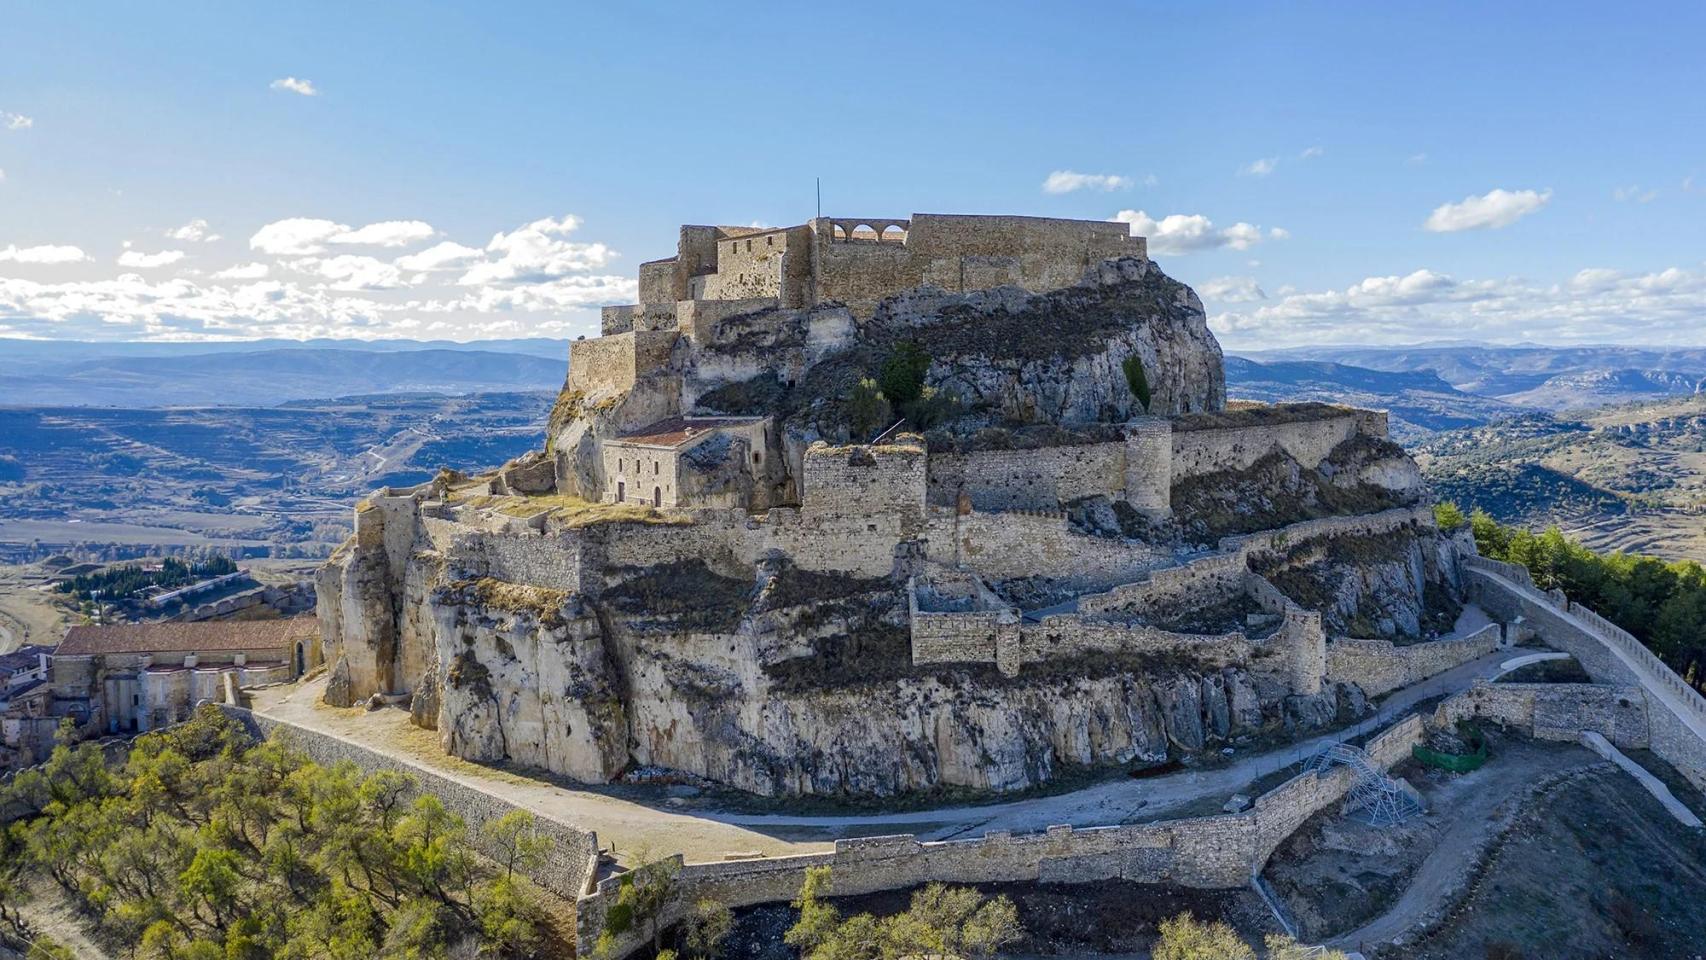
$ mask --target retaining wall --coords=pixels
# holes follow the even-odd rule
[[[1644,748],[1650,745],[1649,709],[1641,687],[1594,684],[1527,684],[1495,683],[1482,680],[1439,704],[1433,716],[1434,725],[1449,725],[1465,719],[1487,720],[1519,729],[1538,739],[1576,743],[1584,732],[1595,732],[1622,748]]]
[[[1487,655],[1502,646],[1503,631],[1498,624],[1490,624],[1467,636],[1398,646],[1388,641],[1344,638],[1334,640],[1327,648],[1328,677],[1334,681],[1355,682],[1370,698],[1417,682]]]
[[[836,841],[833,853],[680,866],[672,902],[664,909],[663,924],[675,923],[694,902],[706,897],[734,908],[795,898],[810,867],[830,866],[835,896],[908,888],[930,882],[960,883],[1019,882],[1087,883],[1115,879],[1209,889],[1244,886],[1276,848],[1312,815],[1344,797],[1355,777],[1347,767],[1336,767],[1325,774],[1302,773],[1258,798],[1251,808],[1241,813],[1134,825],[1081,828],[1060,825],[1035,834],[990,833],[979,839],[923,842],[907,835]],[[1373,738],[1365,748],[1376,765],[1385,770],[1410,755],[1412,745],[1421,742],[1423,723],[1413,714]],[[619,876],[602,881],[576,904],[580,950],[589,951],[599,936],[605,915],[621,887]],[[620,939],[617,958],[641,946],[637,930]]]

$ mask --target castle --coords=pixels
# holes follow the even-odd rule
[[[457,756],[534,765],[597,782],[637,765],[672,768],[756,792],[888,794],[946,784],[1005,790],[1047,781],[1059,766],[1163,757],[1276,724],[1303,729],[1361,709],[1365,693],[1484,654],[1499,632],[1441,644],[1393,645],[1437,633],[1436,597],[1455,595],[1457,545],[1434,528],[1414,462],[1387,439],[1384,413],[1324,405],[1228,406],[1221,355],[1194,291],[1165,275],[1121,224],[1032,218],[916,215],[908,221],[826,218],[783,229],[683,226],[676,256],[640,267],[641,304],[606,309],[603,335],[572,344],[569,375],[547,427],[547,448],[486,475],[381,492],[357,510],[355,536],[320,573],[317,591],[332,702],[408,698],[415,718]]]

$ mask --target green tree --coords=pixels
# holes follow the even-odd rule
[[[494,858],[504,870],[506,878],[512,877],[518,868],[524,871],[533,869],[543,863],[553,846],[553,839],[538,832],[536,818],[529,811],[515,810],[482,826],[481,833],[497,852]]]
[[[893,410],[877,382],[869,378],[862,378],[854,387],[849,398],[849,418],[857,439],[869,439],[893,422]]]
[[[882,393],[895,408],[903,409],[917,400],[921,395],[926,375],[931,364],[931,358],[920,343],[914,340],[906,340],[897,344],[884,361],[877,379]]]
[[[709,898],[702,898],[695,902],[693,909],[684,922],[684,948],[686,956],[695,960],[711,960],[721,955],[724,942],[733,929],[733,913],[727,905]]]
[[[1146,372],[1142,359],[1135,354],[1126,357],[1122,362],[1122,368],[1130,390],[1144,412],[1148,412],[1151,404],[1151,391]]]
[[[1199,922],[1188,911],[1162,922],[1159,928],[1160,935],[1152,950],[1152,960],[1256,960],[1255,951],[1239,937],[1231,927],[1221,921]]]
[[[889,960],[902,957],[933,956],[964,958],[989,958],[1023,936],[1014,905],[1006,897],[986,898],[974,889],[931,884],[915,892],[907,911],[880,919],[864,913],[844,920],[822,899],[831,882],[830,867],[809,868],[798,899],[794,903],[801,917],[785,935],[785,943],[798,947],[804,960]]]
[[[1434,505],[1434,515],[1436,524],[1442,531],[1454,531],[1464,526],[1468,521],[1458,504],[1452,501],[1443,501]]]

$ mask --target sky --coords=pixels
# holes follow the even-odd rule
[[[915,212],[994,213],[1123,220],[1150,239],[1151,257],[1202,294],[1214,331],[1229,349],[1437,341],[1706,345],[1706,5],[1223,3],[498,4],[370,3],[0,3],[0,337],[103,340],[353,337],[463,340],[596,334],[598,306],[633,301],[638,263],[673,254],[678,223],[795,224],[812,217],[818,177],[826,216],[899,218]]]

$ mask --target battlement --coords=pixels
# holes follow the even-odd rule
[[[833,301],[843,303],[866,316],[880,300],[923,285],[960,293],[1012,284],[1037,294],[1077,283],[1089,267],[1115,257],[1147,258],[1146,241],[1118,222],[1015,216],[915,214],[907,219],[818,217],[802,225],[775,228],[687,225],[681,227],[677,256],[643,263],[639,269],[640,304],[604,308],[604,334],[672,328],[687,303],[773,298],[782,308],[798,309]]]

